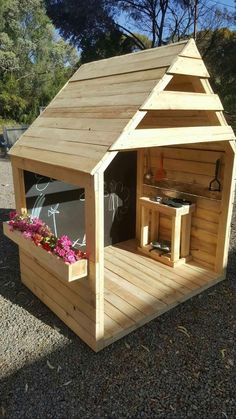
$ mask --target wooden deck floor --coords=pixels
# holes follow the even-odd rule
[[[146,256],[139,253],[136,249],[137,245],[135,241],[131,240],[115,246],[110,246],[105,248],[105,330],[104,347],[109,344],[134,330],[177,305],[193,296],[198,294],[222,279],[219,275],[200,266],[194,262],[190,262],[175,269],[162,264]]]

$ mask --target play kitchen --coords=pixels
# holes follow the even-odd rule
[[[219,153],[206,151],[204,162],[196,162],[200,151],[177,148],[163,148],[156,149],[152,148],[144,151],[143,193],[139,197],[140,219],[140,239],[138,250],[148,255],[152,258],[172,267],[185,263],[192,259],[192,251],[197,251],[195,236],[202,232],[202,227],[195,226],[199,216],[204,216],[198,206],[205,205],[205,199],[211,202],[218,201],[221,196],[221,185],[223,177],[223,156]],[[192,218],[194,221],[192,226]]]

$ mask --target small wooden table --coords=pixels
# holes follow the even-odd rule
[[[192,213],[195,209],[195,204],[189,205],[183,205],[182,207],[178,208],[171,207],[154,201],[147,197],[140,197],[141,223],[141,241],[139,250],[146,253],[151,257],[160,261],[161,262],[173,267],[185,262],[190,259],[190,245],[191,219]],[[168,254],[160,255],[154,250],[151,252],[152,247],[149,243],[154,240],[158,240],[159,220],[159,214],[161,213],[172,217],[171,245],[171,252],[168,257]]]

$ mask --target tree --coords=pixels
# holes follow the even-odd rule
[[[215,92],[219,94],[223,102],[225,109],[229,111],[236,111],[236,37],[236,31],[231,31],[226,28],[213,31],[207,31],[207,33],[200,33],[199,36],[198,46],[202,55],[203,55],[211,76],[211,83]]]
[[[99,1],[93,0],[59,0],[45,0],[48,13],[61,34],[78,48],[82,50],[82,59],[96,59],[124,53],[129,49],[134,50],[158,46],[188,37],[193,33],[194,19],[198,21],[198,28],[206,29],[205,22],[209,25],[216,25],[218,29],[226,18],[226,14],[214,5],[208,6],[204,0],[103,0]],[[148,39],[148,43],[142,41],[142,36]],[[196,10],[196,1],[199,6]],[[142,35],[137,36],[137,32]]]
[[[65,82],[78,59],[77,53],[71,46],[56,35],[55,30],[46,14],[42,0],[2,0],[0,7],[0,115],[6,118],[13,118],[20,122],[29,122],[38,114],[40,105],[45,106]]]

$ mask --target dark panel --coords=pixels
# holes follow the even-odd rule
[[[28,212],[44,221],[51,229],[54,234],[58,237],[65,234],[69,236],[72,241],[76,243],[76,247],[83,248],[82,244],[84,239],[85,229],[84,200],[85,200],[84,189],[53,179],[29,172],[24,172],[25,177],[26,200]]]
[[[137,152],[130,152],[117,153],[117,155],[106,170],[104,176],[104,197],[105,217],[104,221],[105,227],[105,238],[104,236],[105,246],[127,240],[135,237],[136,211],[136,178],[137,156]]]
[[[24,172],[27,208],[29,213],[43,220],[51,229],[56,236],[68,235],[77,248],[84,249],[86,244],[85,237],[85,196],[84,189],[54,179],[41,176],[41,175],[26,171]],[[105,172],[104,197],[105,246],[129,239],[135,237],[136,199],[136,152],[128,152],[126,153],[119,153]]]

